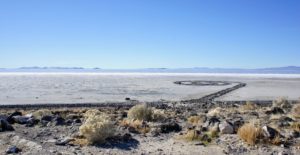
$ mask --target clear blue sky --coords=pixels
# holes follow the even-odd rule
[[[156,0],[44,0],[2,0],[0,4],[0,67],[11,68],[26,66],[58,66],[69,67],[73,66],[84,67],[117,68],[132,68],[167,67],[173,68],[188,67],[228,67],[247,68],[270,67],[293,65],[300,66],[300,0],[294,0]]]

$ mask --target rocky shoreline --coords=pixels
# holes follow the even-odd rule
[[[214,154],[218,155],[225,154],[300,154],[300,107],[299,102],[280,99],[273,101],[259,101],[253,102],[245,101],[232,101],[228,102],[214,101],[213,99],[223,93],[232,91],[243,85],[243,84],[213,94],[197,100],[172,102],[164,101],[142,103],[130,100],[120,103],[90,104],[60,104],[22,105],[0,105],[0,154],[28,154],[32,155],[87,154]],[[88,121],[101,122],[98,126],[89,126]],[[96,131],[97,138],[93,137],[89,132]],[[106,123],[109,128],[103,128]]]

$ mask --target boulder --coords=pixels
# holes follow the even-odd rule
[[[50,116],[46,115],[47,116],[43,116],[41,119],[41,121],[45,121],[48,122],[52,121],[53,117],[54,116]]]
[[[12,118],[15,123],[22,124],[26,124],[27,122],[30,118],[25,116],[13,116]]]
[[[207,131],[208,130],[219,126],[220,122],[220,120],[216,117],[211,117],[210,119],[209,117],[203,125],[204,129],[205,127]]]
[[[270,115],[271,114],[284,114],[284,110],[282,108],[278,107],[274,107],[270,110],[266,111],[266,114]]]
[[[26,123],[26,127],[32,127],[40,122],[38,121],[40,120],[38,120],[34,118],[29,118]]]
[[[219,130],[221,134],[233,134],[234,133],[234,129],[232,124],[230,122],[224,121],[223,122],[219,124]]]
[[[234,131],[236,134],[238,130],[244,123],[244,121],[242,117],[239,117],[235,118],[231,121],[233,126]]]
[[[74,141],[74,139],[69,137],[66,137],[66,138],[59,140],[58,139],[55,143],[55,145],[59,145],[63,146],[68,144],[69,142]]]
[[[53,119],[55,126],[64,125],[65,125],[65,119],[59,116],[57,116]]]
[[[182,130],[181,126],[177,123],[173,121],[165,123],[164,123],[160,125],[161,134],[162,133],[167,133],[174,132],[178,132]]]
[[[14,112],[7,117],[7,121],[11,124],[15,123],[13,117],[18,116],[22,116],[22,113],[17,111]]]
[[[0,130],[1,132],[6,131],[14,131],[14,128],[9,124],[7,120],[3,119],[0,119]]]
[[[15,146],[13,146],[9,147],[6,151],[6,154],[16,154],[22,151],[22,150]]]
[[[263,126],[262,129],[264,136],[270,139],[274,139],[277,135],[280,135],[280,133],[276,130],[268,126]]]

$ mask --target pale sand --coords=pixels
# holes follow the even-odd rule
[[[300,75],[253,75],[219,74],[177,74],[159,73],[155,74],[149,73],[0,73],[0,104],[51,103],[90,103],[107,102],[124,101],[125,98],[128,97],[142,101],[154,101],[162,99],[174,101],[195,98],[199,98],[212,93],[232,86],[233,85],[223,86],[191,86],[177,85],[173,83],[174,81],[187,80],[209,80],[246,82],[247,86],[222,97],[218,100],[259,100],[274,99],[281,96],[286,96],[290,99],[298,99],[300,96]]]

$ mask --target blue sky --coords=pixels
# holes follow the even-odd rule
[[[252,68],[286,66],[291,65],[300,66],[300,0],[187,0],[52,0],[46,1],[34,0],[9,0],[0,2],[0,67],[11,68],[26,66],[45,66],[119,68],[146,68],[167,67],[171,68],[192,67],[217,67]]]

